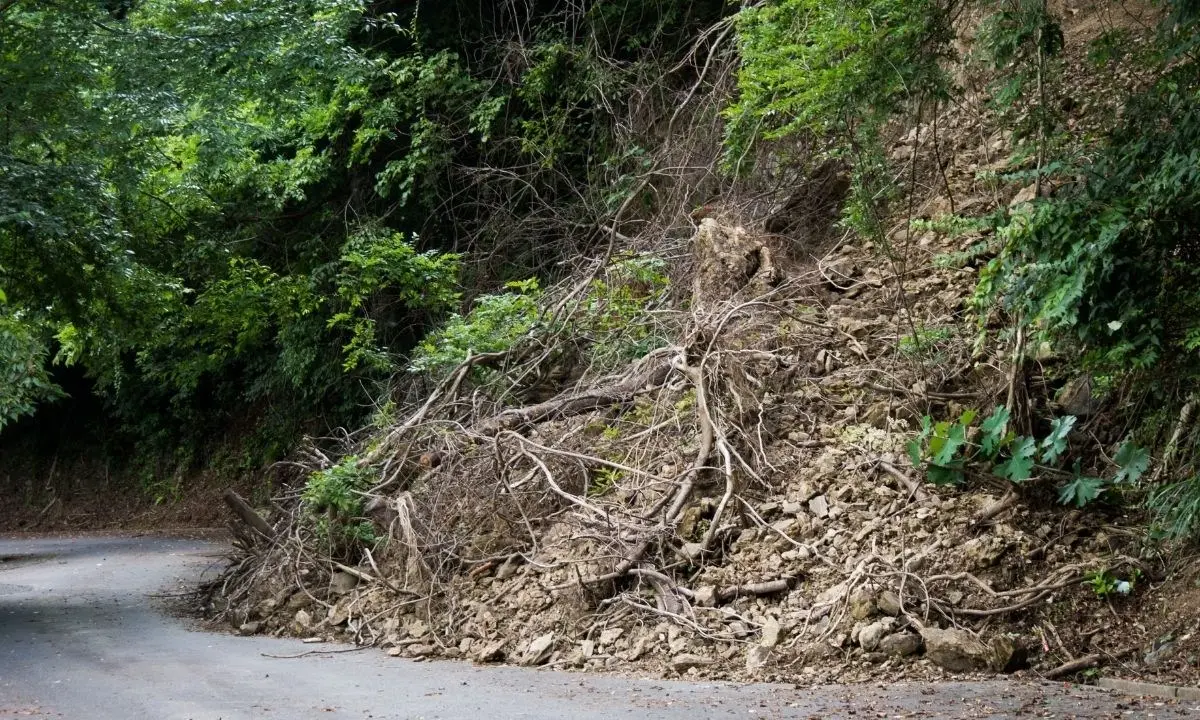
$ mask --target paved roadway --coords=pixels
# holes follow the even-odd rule
[[[417,662],[390,658],[375,650],[281,659],[268,655],[292,655],[321,647],[283,639],[239,637],[198,631],[165,613],[152,595],[177,592],[216,568],[224,548],[217,542],[183,538],[87,536],[80,537],[0,539],[0,719],[33,717],[90,720],[192,720],[386,718],[545,719],[686,718],[825,718],[1192,717],[1200,708],[1128,699],[1091,689],[1032,683],[987,682],[926,685],[850,686],[800,689],[787,685],[740,685],[637,679],[446,662]]]

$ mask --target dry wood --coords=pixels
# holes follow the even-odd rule
[[[223,495],[223,499],[244,523],[258,532],[263,538],[270,539],[274,538],[274,528],[263,518],[233,489],[226,489]]]

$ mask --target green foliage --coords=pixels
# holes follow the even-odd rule
[[[944,56],[951,33],[946,6],[936,1],[872,0],[832,3],[815,0],[784,0],[750,6],[738,15],[738,39],[742,59],[738,79],[739,98],[728,111],[727,162],[734,170],[742,170],[752,144],[760,138],[771,139],[799,136],[823,139],[831,135],[854,139],[861,126],[873,127],[922,93],[940,93],[947,81],[938,61]]]
[[[347,456],[334,466],[312,474],[307,481],[301,499],[303,509],[318,536],[327,544],[339,552],[362,545],[371,545],[377,541],[374,525],[363,517],[363,491],[369,488],[374,478],[368,469],[359,466],[357,456]]]
[[[623,472],[615,468],[603,467],[596,471],[592,480],[588,485],[586,492],[586,496],[591,497],[598,497],[608,494],[624,476]]]
[[[661,322],[656,322],[651,312],[666,299],[669,283],[663,260],[654,256],[630,254],[615,260],[605,271],[603,276],[593,281],[585,298],[575,331],[591,339],[590,359],[599,368],[609,370],[667,344],[667,335]]]
[[[48,351],[47,345],[38,335],[37,328],[17,315],[7,314],[0,300],[0,429],[21,416],[33,414],[38,403],[63,396],[60,389],[51,381],[46,370]]]
[[[443,373],[455,367],[472,355],[505,351],[541,326],[544,318],[539,303],[542,293],[536,278],[523,281],[507,283],[508,292],[480,297],[473,308],[465,315],[453,314],[443,326],[420,342],[409,365],[410,372]]]
[[[1036,478],[1039,468],[1061,473],[1056,469],[1067,453],[1069,435],[1077,419],[1073,416],[1064,416],[1052,419],[1048,434],[1040,440],[1030,436],[1017,435],[1009,429],[1010,414],[1006,407],[998,406],[976,429],[972,427],[977,416],[974,410],[967,410],[957,420],[934,423],[928,415],[923,418],[921,432],[907,443],[907,451],[914,467],[924,467],[929,481],[938,484],[957,484],[963,482],[969,470],[974,469],[1017,483],[1023,483]],[[1077,459],[1071,479],[1059,489],[1059,502],[1081,507],[1095,500],[1111,486],[1136,484],[1148,466],[1150,453],[1129,441],[1123,444],[1113,459],[1118,468],[1111,479],[1083,476]]]
[[[1101,569],[1089,572],[1085,575],[1084,584],[1089,587],[1098,598],[1106,599],[1116,595],[1129,595],[1135,588],[1141,574],[1140,570],[1134,569],[1127,579],[1119,578],[1111,569]]]
[[[1200,475],[1192,475],[1179,481],[1163,484],[1152,489],[1146,501],[1146,506],[1151,514],[1151,530],[1154,537],[1164,540],[1184,540],[1193,539],[1200,535]]]

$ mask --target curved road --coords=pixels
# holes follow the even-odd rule
[[[85,537],[0,540],[0,718],[24,717],[93,720],[200,720],[336,718],[556,718],[826,718],[1189,717],[1198,709],[1152,702],[1140,703],[1087,688],[999,682],[830,687],[801,690],[788,685],[737,685],[622,678],[445,662],[420,663],[390,658],[375,650],[280,659],[268,655],[295,655],[315,648],[293,640],[237,637],[196,631],[161,612],[151,594],[177,592],[216,568],[224,546],[199,539]]]

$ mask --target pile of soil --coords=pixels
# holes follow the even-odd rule
[[[206,611],[243,632],[332,638],[376,645],[392,655],[719,678],[785,680],[810,684],[864,680],[935,679],[1004,672],[1085,679],[1099,665],[1109,672],[1189,683],[1196,680],[1196,614],[1175,611],[1197,599],[1187,561],[1145,541],[1144,519],[1117,495],[1078,510],[1058,505],[1054,479],[1020,485],[976,475],[960,486],[930,486],[904,450],[925,415],[937,420],[1014,404],[1029,432],[1069,409],[1080,415],[1072,449],[1097,467],[1120,433],[1100,404],[1061,394],[1074,380],[1054,353],[1037,348],[1036,361],[1013,363],[1015,343],[998,313],[970,305],[978,270],[995,250],[986,233],[946,234],[936,221],[946,213],[975,216],[1034,200],[1036,188],[1003,186],[993,176],[1012,164],[1014,150],[981,98],[976,102],[938,110],[937,121],[898,132],[890,155],[928,190],[877,244],[837,233],[829,206],[847,184],[834,166],[813,173],[823,192],[801,185],[792,196],[821,202],[780,203],[802,217],[744,217],[735,202],[709,204],[686,249],[664,240],[654,251],[677,259],[671,270],[678,297],[659,312],[669,341],[614,372],[581,371],[577,383],[541,402],[488,399],[486,388],[472,383],[475,360],[463,364],[402,422],[354,448],[361,466],[378,473],[367,507],[384,541],[367,547],[330,542],[292,491],[273,512],[270,541],[243,533],[245,553],[210,591]],[[1081,53],[1066,62],[1078,79],[1068,113],[1081,135],[1105,105],[1106,80],[1084,66]],[[1130,581],[1129,593],[1099,593],[1088,580],[1101,574]],[[1069,45],[1082,48],[1096,25],[1086,14],[1068,31]],[[975,343],[979,320],[991,332],[981,349]],[[561,345],[586,346],[587,338],[554,338]],[[330,459],[314,455],[313,469],[329,468]]]

